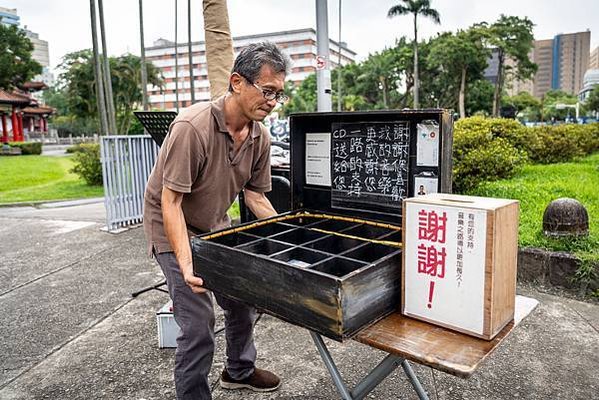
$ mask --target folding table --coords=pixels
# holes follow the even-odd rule
[[[338,391],[344,400],[359,400],[366,396],[400,365],[421,400],[429,398],[408,362],[408,360],[466,379],[474,373],[482,361],[488,357],[512,331],[538,304],[537,300],[522,296],[517,296],[514,320],[510,323],[493,339],[488,341],[470,336],[424,322],[403,316],[396,312],[358,333],[353,339],[369,346],[389,353],[375,368],[352,389],[346,385],[325,343],[319,334],[310,332],[322,359],[329,372]]]

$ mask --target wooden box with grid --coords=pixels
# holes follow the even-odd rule
[[[445,110],[417,110],[413,111],[386,111],[363,113],[320,113],[292,115],[290,119],[291,185],[290,212],[273,217],[192,238],[194,273],[202,278],[209,289],[249,304],[277,317],[339,341],[351,337],[365,327],[399,309],[401,296],[401,200],[414,195],[416,186],[430,191],[448,192],[451,188],[451,117]]]

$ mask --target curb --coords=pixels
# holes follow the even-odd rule
[[[517,273],[518,281],[549,286],[554,286],[576,291],[583,295],[588,290],[594,291],[599,289],[599,276],[590,282],[579,282],[574,280],[575,274],[580,266],[581,262],[577,257],[570,253],[566,252],[556,252],[538,248],[520,248],[518,254],[518,269]]]
[[[104,201],[104,197],[94,197],[96,198],[74,199],[53,200],[33,201],[18,202],[10,203],[6,203],[0,204],[0,208],[23,207],[48,208],[56,208],[73,206],[91,204],[102,202]]]

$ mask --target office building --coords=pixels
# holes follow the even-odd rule
[[[19,22],[20,18],[17,14],[17,10],[15,9],[7,9],[9,8],[0,7],[0,23],[4,24],[5,25],[14,25],[19,26]]]
[[[49,56],[49,49],[48,42],[39,38],[39,34],[33,32],[27,29],[27,26],[24,26],[23,31],[28,39],[31,41],[34,47],[32,54],[32,58],[39,63],[40,63],[43,69],[42,74],[35,76],[31,81],[43,82],[48,86],[52,85],[54,81],[53,75],[50,71]],[[13,25],[19,27],[20,23],[20,18],[17,14],[17,9],[9,9],[0,7],[0,23],[7,25]]]
[[[599,46],[597,46],[591,53],[589,58],[589,62],[588,69],[599,69]]]
[[[316,58],[317,54],[316,39],[316,32],[313,28],[243,36],[233,38],[233,43],[235,55],[248,44],[263,41],[275,42],[292,60],[292,68],[286,79],[297,85],[301,83],[307,76],[316,71]],[[175,44],[167,39],[157,39],[152,47],[146,48],[146,59],[160,69],[165,81],[164,89],[148,85],[148,94],[150,107],[171,110],[176,108],[175,81]],[[210,100],[210,91],[206,65],[205,42],[201,41],[192,43],[195,102]],[[186,107],[191,105],[191,98],[188,47],[187,42],[178,44],[178,81],[179,107]],[[330,58],[332,69],[338,64],[340,50],[341,56],[341,66],[355,61],[356,53],[350,50],[345,43],[340,44],[331,40],[329,44],[330,48]]]
[[[549,90],[558,90],[577,95],[583,86],[583,76],[593,61],[599,63],[598,56],[589,55],[590,49],[590,31],[556,35],[553,39],[536,40],[532,51],[528,56],[538,67],[537,72],[531,80],[525,81],[518,81],[509,75],[505,77],[505,87],[509,95],[514,95],[522,91],[528,92],[539,98],[543,97]],[[497,76],[497,57],[495,50],[489,60],[485,75],[487,79],[494,83]],[[513,61],[507,60],[506,65],[513,64]],[[594,54],[599,51],[595,50]]]

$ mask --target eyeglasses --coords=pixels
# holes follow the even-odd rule
[[[276,92],[272,90],[264,88],[258,85],[247,78],[242,76],[247,82],[262,92],[264,98],[268,101],[276,100],[277,103],[284,104],[289,100],[289,96],[282,92]]]

